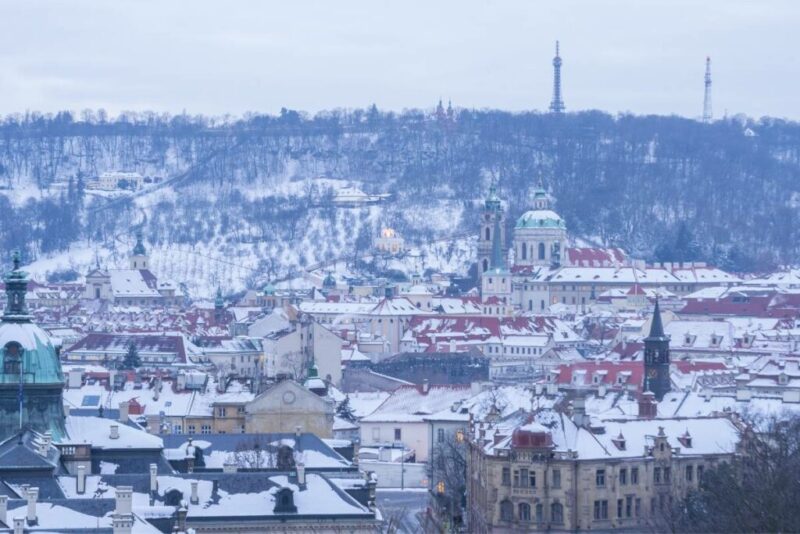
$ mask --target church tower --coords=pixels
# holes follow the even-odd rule
[[[147,255],[146,250],[143,244],[143,238],[141,229],[138,229],[136,233],[137,242],[132,252],[130,259],[130,269],[137,270],[145,270],[149,269],[149,259]]]
[[[25,304],[28,282],[26,273],[21,270],[19,254],[15,253],[13,260],[13,270],[5,276],[7,302],[0,324],[0,442],[22,430],[29,428],[41,433],[50,431],[54,440],[58,441],[66,437],[63,406],[63,395],[64,379],[58,355],[48,335],[32,321]]]
[[[670,391],[671,384],[670,373],[670,356],[669,349],[670,339],[665,335],[662,322],[658,299],[656,301],[649,334],[644,340],[645,347],[644,352],[644,368],[645,372],[644,385],[644,391],[651,391],[658,401],[662,400],[665,394]]]
[[[492,231],[492,247],[489,269],[481,274],[481,295],[485,312],[494,314],[505,315],[511,308],[512,277],[505,260],[504,251],[501,247],[501,237],[500,220],[496,217]]]
[[[505,215],[501,201],[497,194],[495,182],[493,182],[490,188],[489,193],[484,203],[484,208],[481,215],[480,235],[478,241],[478,275],[489,270],[492,260],[492,250],[493,246],[494,232],[498,231],[499,242],[498,244],[501,250],[505,250]]]

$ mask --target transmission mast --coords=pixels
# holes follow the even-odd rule
[[[704,100],[702,121],[706,123],[710,123],[712,119],[712,104],[711,87],[712,83],[711,76],[711,61],[710,57],[706,57],[706,67],[704,81]]]
[[[562,61],[559,54],[559,41],[556,41],[556,54],[552,62],[554,69],[553,92],[553,97],[549,109],[552,113],[563,113],[565,109],[561,94],[561,69]]]

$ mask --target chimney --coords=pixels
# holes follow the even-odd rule
[[[7,518],[8,496],[6,495],[0,495],[0,523],[7,524]]]
[[[198,485],[198,481],[194,480],[196,481],[191,481],[191,492],[190,503],[195,505],[199,504]]]
[[[297,462],[296,467],[297,471],[297,475],[298,485],[301,486],[305,485],[306,481],[305,476],[305,467],[303,462]]]
[[[37,525],[37,520],[36,508],[38,497],[39,491],[39,487],[30,487],[27,492],[27,521],[28,525]]]
[[[24,534],[24,531],[25,519],[21,517],[15,517],[14,520],[13,525],[14,531],[13,529],[14,534]]]
[[[657,415],[657,405],[654,393],[650,391],[646,391],[642,393],[638,402],[638,414],[639,418],[648,419],[654,419]]]
[[[132,486],[117,486],[115,494],[115,514],[120,515],[128,515],[132,513]]]
[[[587,426],[588,418],[586,414],[585,403],[585,398],[578,395],[573,401],[573,415],[572,419],[576,426],[583,427]]]
[[[429,381],[427,378],[423,380],[422,387],[422,392],[423,394],[427,394],[428,393],[430,384],[429,385]]]
[[[157,474],[158,470],[157,464],[152,463],[149,465],[150,481],[150,492],[153,493],[157,492],[158,488]]]
[[[129,401],[119,402],[119,422],[123,424],[127,424],[129,417]]]
[[[119,426],[116,424],[111,424],[110,427],[110,436],[109,434],[110,439],[119,439]]]
[[[76,488],[76,492],[79,494],[84,494],[85,492],[86,472],[85,474],[86,469],[85,465],[80,465],[77,467]]]
[[[177,509],[177,527],[179,532],[185,532],[186,528],[186,519],[188,510],[184,503]]]

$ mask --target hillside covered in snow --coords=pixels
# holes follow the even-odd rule
[[[109,266],[122,265],[131,247],[134,228],[142,227],[156,275],[187,284],[191,295],[205,296],[219,284],[230,292],[341,262],[354,264],[370,252],[372,239],[384,226],[396,229],[412,251],[400,265],[407,271],[431,268],[467,272],[481,200],[493,179],[508,203],[509,225],[529,206],[530,193],[540,181],[551,190],[572,234],[599,245],[623,247],[633,255],[662,261],[708,260],[730,270],[749,271],[798,262],[800,250],[800,124],[781,121],[732,119],[707,124],[676,117],[612,116],[595,111],[561,116],[482,111],[384,113],[373,109],[334,111],[311,117],[286,109],[280,116],[253,115],[236,121],[201,117],[125,114],[111,121],[101,113],[10,116],[0,122],[0,250],[22,249],[35,275],[53,278],[81,275],[97,261]],[[89,186],[99,174],[110,171],[139,172],[148,182],[136,191],[99,191]],[[374,203],[337,203],[336,193],[356,189],[381,200]]]

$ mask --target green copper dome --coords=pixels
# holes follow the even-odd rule
[[[565,223],[559,215],[550,210],[532,210],[523,214],[518,220],[516,224],[516,228],[560,228],[565,229],[566,227]]]
[[[0,323],[0,441],[26,427],[40,432],[50,431],[57,441],[66,436],[63,417],[63,398],[64,376],[62,372],[58,354],[48,335],[34,323],[25,306],[25,295],[27,291],[27,274],[19,269],[19,257],[15,254],[13,270],[5,276],[7,305]]]

